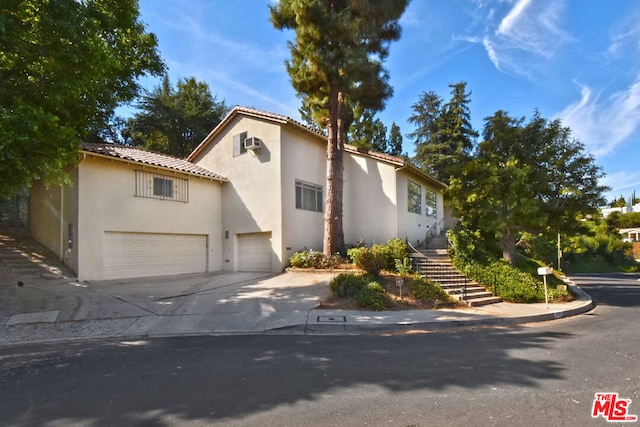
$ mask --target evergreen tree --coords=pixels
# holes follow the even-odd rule
[[[389,44],[400,37],[401,30],[398,21],[409,1],[404,0],[281,0],[276,4],[270,7],[272,24],[278,29],[290,29],[295,31],[295,41],[289,43],[291,58],[285,63],[292,85],[302,99],[302,107],[321,128],[326,127],[328,139],[327,156],[327,177],[324,244],[323,251],[327,256],[344,249],[344,236],[342,224],[343,164],[343,149],[349,125],[347,108],[360,104],[363,108],[375,111],[383,108],[385,100],[391,96],[392,92],[383,63],[389,52]]]
[[[423,92],[418,102],[412,106],[413,112],[408,121],[417,127],[408,137],[412,139],[416,147],[414,162],[426,172],[441,181],[448,182],[451,176],[457,174],[466,162],[474,146],[474,140],[479,134],[472,129],[469,106],[470,100],[470,93],[466,92],[466,82],[449,85],[451,89],[451,100],[444,105],[442,98],[433,92]]]
[[[179,80],[175,89],[171,84],[167,75],[162,83],[144,96],[138,105],[139,110],[129,122],[127,130],[130,135],[132,144],[151,150],[183,158],[188,156],[193,150],[224,117],[228,110],[223,101],[217,102],[215,97],[211,95],[208,85],[203,82],[198,82],[194,77]]]
[[[403,147],[402,149],[403,138],[401,133],[400,128],[395,122],[393,122],[390,131],[389,135],[388,150],[388,154],[395,156],[403,156]]]

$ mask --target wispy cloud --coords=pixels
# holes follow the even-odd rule
[[[562,27],[561,20],[565,7],[565,1],[561,0],[545,2],[537,2],[533,0],[518,0],[500,20],[500,14],[493,6],[487,11],[487,5],[481,3],[477,12],[485,14],[487,23],[484,36],[480,38],[490,59],[496,68],[502,72],[511,73],[532,77],[545,61],[552,59],[563,45],[573,39]]]
[[[629,49],[636,51],[640,50],[640,6],[633,12],[628,14],[619,22],[613,27],[613,31],[610,37],[610,43],[606,52],[612,56],[627,55],[629,54]]]
[[[600,184],[612,188],[607,194],[607,198],[611,200],[632,190],[640,188],[640,173],[636,172],[620,171],[605,176],[600,182]]]
[[[618,147],[640,128],[640,75],[634,82],[625,89],[615,93],[606,99],[586,85],[581,85],[581,99],[571,104],[558,114],[564,124],[572,129],[574,136],[578,139],[597,157],[614,153]]]
[[[285,44],[265,46],[249,29],[242,37],[229,37],[226,33],[210,23],[202,19],[202,15],[197,9],[207,7],[206,3],[190,2],[178,5],[171,3],[164,5],[171,9],[170,13],[154,14],[164,27],[171,29],[175,38],[178,33],[178,40],[183,40],[183,50],[190,52],[195,59],[200,59],[204,56],[217,63],[220,68],[224,68],[232,72],[245,71],[249,68],[267,73],[271,72],[275,69],[281,70],[288,51]],[[160,43],[162,48],[163,42],[161,38]]]

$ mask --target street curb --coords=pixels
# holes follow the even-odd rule
[[[584,304],[572,309],[524,316],[502,317],[497,317],[473,320],[457,320],[430,322],[403,323],[389,324],[330,324],[324,325],[315,323],[306,325],[304,333],[319,334],[368,332],[372,333],[383,332],[432,331],[480,327],[503,326],[511,326],[521,324],[542,322],[575,316],[589,311],[595,308],[596,304],[591,297],[573,282],[565,278],[564,281],[576,296],[578,300],[583,300]]]
[[[569,286],[582,304],[574,308],[561,311],[552,311],[533,315],[492,317],[482,319],[392,323],[374,324],[369,323],[347,324],[326,324],[310,323],[307,316],[306,323],[253,331],[236,331],[224,332],[220,331],[192,330],[181,332],[166,332],[146,330],[136,327],[138,322],[144,322],[144,317],[130,317],[111,319],[96,319],[92,320],[0,326],[0,331],[24,329],[27,335],[45,334],[49,337],[30,340],[17,340],[5,342],[0,341],[0,348],[25,345],[110,340],[141,340],[153,338],[209,336],[274,335],[279,334],[302,335],[372,334],[377,333],[436,331],[482,327],[505,326],[554,320],[574,316],[592,310],[596,305],[590,296],[568,279],[564,281]],[[82,335],[81,330],[88,327],[96,334]],[[54,333],[49,328],[58,329],[58,333]]]

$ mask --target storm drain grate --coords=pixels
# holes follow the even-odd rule
[[[346,323],[346,317],[344,316],[318,316],[317,318],[317,322],[322,322],[341,323]]]

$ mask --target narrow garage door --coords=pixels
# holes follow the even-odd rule
[[[104,278],[109,279],[154,276],[206,272],[207,268],[207,240],[205,235],[143,233],[105,232],[104,239]]]
[[[238,270],[249,272],[272,272],[272,260],[271,233],[267,233],[250,233],[238,235]]]

